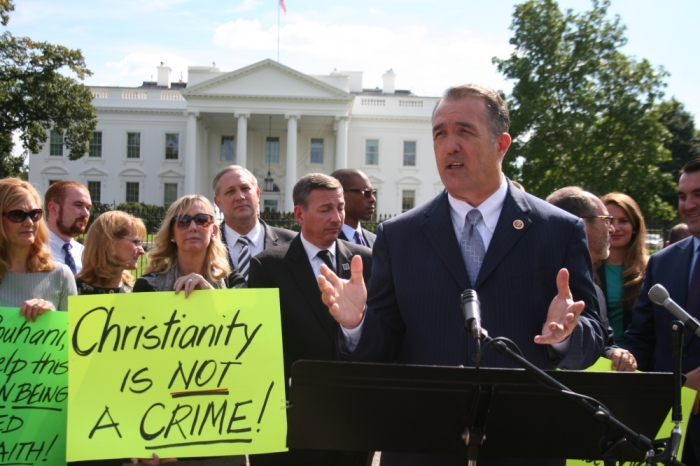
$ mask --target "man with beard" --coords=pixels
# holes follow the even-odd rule
[[[612,218],[601,200],[590,192],[585,191],[578,187],[564,187],[547,196],[546,201],[575,216],[584,219],[589,252],[594,265],[608,258],[610,252],[609,247],[610,235],[612,231]],[[604,353],[605,357],[612,361],[612,369],[616,371],[628,371],[633,372],[637,367],[636,360],[630,352],[615,345],[613,329],[609,325],[607,314],[607,303],[602,290],[598,285],[594,284],[600,307],[600,313],[601,321],[608,332]]]
[[[74,274],[82,269],[82,258],[83,246],[74,239],[85,231],[92,206],[89,192],[85,186],[75,181],[59,181],[51,185],[45,194],[45,204],[46,218],[50,233],[50,242],[52,258],[59,263],[67,265]]]

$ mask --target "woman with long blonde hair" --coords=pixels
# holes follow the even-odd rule
[[[612,223],[613,229],[610,239],[610,254],[606,260],[596,265],[599,280],[607,300],[609,321],[614,331],[616,344],[624,346],[623,336],[624,332],[631,322],[631,315],[641,288],[648,259],[648,253],[645,245],[646,231],[645,223],[641,210],[636,202],[628,195],[612,191],[601,198],[613,219]]]
[[[202,195],[187,195],[176,200],[169,208],[157,234],[155,235],[153,248],[148,255],[149,264],[145,274],[137,279],[134,288],[134,292],[153,291],[184,291],[186,298],[194,289],[211,289],[226,288],[224,279],[231,273],[226,250],[221,241],[218,226],[214,221],[214,210],[209,200]],[[236,277],[228,283],[234,283],[234,287],[244,286],[245,281],[240,274],[235,273]]]
[[[36,320],[37,316],[49,310],[67,311],[67,297],[76,294],[75,282],[72,273],[67,267],[52,260],[48,244],[48,228],[43,218],[41,198],[32,185],[17,178],[0,179],[0,210],[2,217],[0,224],[0,307],[18,307],[27,320]]]
[[[143,240],[147,232],[143,221],[127,213],[119,211],[110,211],[102,214],[93,222],[85,239],[82,261],[83,268],[76,276],[76,282],[79,294],[98,294],[131,292],[135,280],[129,271],[136,269],[140,256],[144,254]]]

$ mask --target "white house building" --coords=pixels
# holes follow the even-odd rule
[[[394,88],[395,74],[391,69],[383,75],[383,88],[371,90],[362,88],[362,72],[335,71],[328,75],[310,76],[268,59],[231,72],[222,72],[214,67],[188,67],[189,83],[170,83],[170,68],[162,64],[158,68],[158,82],[146,82],[138,88],[93,87],[92,92],[98,120],[88,154],[76,162],[68,160],[61,133],[52,132],[42,151],[31,156],[29,179],[42,193],[55,180],[76,180],[88,186],[94,201],[105,203],[139,202],[164,206],[184,194],[199,193],[213,199],[212,183],[215,173],[228,164],[244,165],[255,174],[262,190],[261,208],[278,211],[293,211],[292,188],[298,177],[311,172],[331,173],[338,168],[356,168],[365,172],[378,192],[377,213],[396,214],[428,200],[444,189],[435,167],[430,120],[437,97],[420,97]]]

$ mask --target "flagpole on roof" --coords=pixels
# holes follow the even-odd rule
[[[280,61],[280,11],[282,7],[280,2],[278,0],[278,64]]]

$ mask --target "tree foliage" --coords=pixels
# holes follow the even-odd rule
[[[669,135],[660,120],[658,104],[663,95],[665,71],[656,69],[646,60],[636,60],[619,51],[626,44],[625,29],[618,17],[607,19],[608,0],[593,0],[592,11],[576,14],[571,10],[562,12],[555,0],[530,0],[516,6],[511,27],[514,32],[510,42],[516,48],[508,59],[493,58],[499,72],[516,82],[508,100],[511,111],[513,144],[504,171],[523,183],[528,191],[543,197],[564,186],[577,185],[601,195],[611,191],[625,192],[637,200],[648,217],[673,217],[671,207],[656,193],[665,191],[674,181],[658,167],[669,159],[669,152],[663,145]]]
[[[11,156],[13,145],[12,133],[18,133],[25,152],[38,153],[48,138],[48,130],[52,128],[64,134],[64,142],[69,152],[69,159],[74,160],[80,158],[88,151],[88,145],[96,124],[96,117],[89,88],[78,82],[91,74],[85,65],[81,52],[45,42],[35,42],[26,37],[15,37],[6,30],[0,37],[0,176],[15,176],[24,164],[24,156],[18,157]],[[10,12],[15,8],[11,0],[0,0],[0,19],[4,27],[8,24]],[[72,73],[76,78],[61,73]]]

